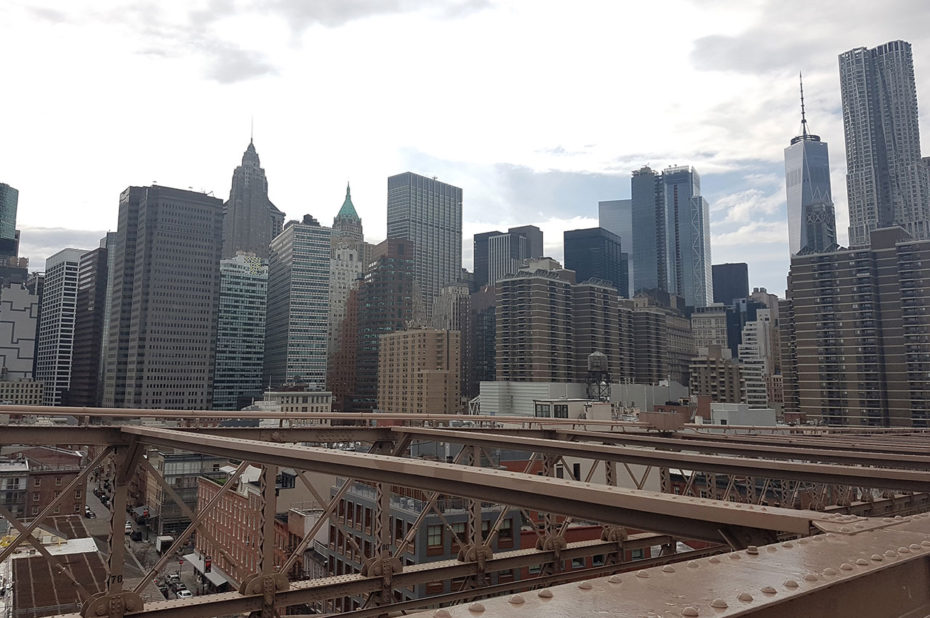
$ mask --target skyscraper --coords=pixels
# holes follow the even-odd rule
[[[212,406],[212,382],[216,335],[215,319],[219,289],[219,262],[222,249],[223,201],[206,194],[161,186],[127,188],[121,195],[110,295],[110,308],[104,384],[104,407],[208,409]]]
[[[695,169],[685,166],[672,166],[658,174],[648,167],[635,171],[632,180],[632,231],[637,240],[634,244],[635,279],[632,292],[655,289],[683,297],[687,306],[695,307],[705,306],[712,297],[712,285],[709,216],[709,205],[701,195],[700,177]]]
[[[351,197],[349,184],[347,183],[345,199],[340,209],[334,218],[332,230],[332,241],[333,247],[356,245],[364,241],[362,222],[353,204]]]
[[[526,249],[526,258],[533,259],[544,257],[544,235],[542,230],[536,226],[532,225],[527,225],[509,228],[508,233],[519,236],[525,239]]]
[[[6,263],[8,258],[18,256],[19,233],[16,229],[16,223],[18,203],[18,190],[5,183],[0,183],[0,262]]]
[[[79,263],[86,250],[69,248],[60,251],[47,259],[36,355],[36,379],[44,383],[43,405],[62,405],[62,396],[69,388],[72,362]]]
[[[791,256],[803,252],[822,252],[832,250],[837,246],[834,208],[831,195],[830,174],[827,143],[822,141],[819,136],[809,133],[806,118],[802,83],[801,88],[801,134],[793,138],[785,151],[785,170],[789,232],[789,244]]]
[[[748,263],[726,263],[724,264],[716,264],[712,266],[713,298],[713,302],[729,306],[737,299],[749,298]]]
[[[329,289],[331,242],[331,228],[322,226],[311,215],[304,215],[302,222],[290,221],[281,233],[271,242],[269,264],[268,291],[263,384],[276,386],[289,382],[304,383],[321,391],[325,386],[327,369],[329,309]]]
[[[281,232],[285,216],[268,198],[268,182],[252,140],[243,155],[241,165],[234,170],[229,199],[224,206],[223,231],[223,258],[233,258],[239,250],[259,256],[267,259],[270,241]]]
[[[492,231],[483,233],[475,234],[473,238],[473,266],[474,270],[475,284],[478,289],[489,284],[489,246],[490,238],[503,234],[498,231]]]
[[[619,236],[627,257],[627,264],[629,287],[633,288],[635,280],[635,241],[633,231],[633,222],[632,199],[602,201],[598,202],[599,226]]]
[[[431,313],[433,301],[443,287],[456,282],[461,276],[462,248],[462,189],[436,180],[407,172],[388,178],[387,237],[412,241],[414,253],[414,276],[421,292],[428,319]]]
[[[927,163],[921,159],[916,91],[911,45],[898,39],[871,49],[859,47],[840,54],[839,63],[847,162],[847,186],[850,219],[849,240],[851,247],[867,246],[871,230],[899,224],[915,239],[930,239],[930,194]]]
[[[71,406],[100,406],[103,382],[102,349],[106,311],[106,293],[109,275],[109,255],[115,243],[116,233],[110,232],[102,239],[98,248],[83,254],[80,258],[78,269],[76,306],[74,328],[74,340],[69,389],[62,403]]]
[[[516,272],[523,260],[528,257],[526,237],[515,234],[507,233],[489,237],[488,242],[488,283],[493,285],[500,279],[505,276]]]
[[[629,297],[627,255],[621,251],[621,238],[608,230],[599,227],[594,228],[564,231],[565,268],[576,271],[576,277],[579,282],[594,278],[608,282],[615,287],[619,296]]]
[[[268,267],[261,258],[240,252],[236,257],[220,261],[220,287],[217,317],[216,355],[213,384],[213,408],[219,410],[241,410],[240,403],[252,403],[242,400],[252,397],[259,397],[262,392],[262,372],[263,368]]]

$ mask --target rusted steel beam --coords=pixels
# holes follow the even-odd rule
[[[597,484],[588,484],[497,470],[481,469],[444,463],[338,451],[330,449],[281,445],[186,433],[163,429],[127,426],[122,430],[148,443],[237,458],[249,457],[253,461],[423,489],[573,516],[583,519],[667,533],[682,537],[720,542],[721,527],[736,526],[803,534],[808,534],[811,521],[822,516],[815,512],[773,508],[747,509],[739,504],[626,489]],[[578,445],[589,449],[594,445]]]

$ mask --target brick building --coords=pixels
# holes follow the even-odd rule
[[[460,360],[460,331],[432,329],[416,329],[386,334],[381,337],[378,370],[378,407],[380,411],[390,413],[454,414],[459,412],[461,407]]]

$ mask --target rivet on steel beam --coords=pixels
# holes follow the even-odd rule
[[[758,555],[759,551],[758,547],[753,545],[749,545],[748,547],[747,545],[746,553],[749,555]]]
[[[883,520],[881,521],[888,523],[894,522],[894,518],[890,517],[885,517],[881,519]]]
[[[814,573],[807,573],[803,576],[804,580],[809,582],[813,582],[818,580],[818,575]]]
[[[716,564],[720,562],[719,558],[715,556],[714,556],[708,559],[708,561],[709,563]]]
[[[843,533],[848,533],[850,532],[850,528],[847,526],[842,526],[839,530]]]
[[[468,608],[470,612],[481,613],[485,611],[485,606],[479,602],[471,603]]]
[[[919,551],[921,550],[921,546],[915,543],[911,544],[910,544],[909,548],[913,551]]]
[[[787,588],[792,589],[798,588],[798,584],[795,580],[791,579],[789,579],[784,582],[784,586]]]
[[[699,616],[699,611],[696,607],[690,606],[684,608],[681,613],[681,616],[686,617],[694,617]]]
[[[615,575],[611,575],[608,579],[608,582],[614,584],[618,584],[622,582],[622,580],[619,574],[613,574]]]
[[[868,565],[868,561],[863,558],[859,558],[856,560],[856,564],[860,566],[866,566]]]
[[[772,553],[777,552],[777,547],[774,546],[774,545],[765,546],[767,551]]]
[[[647,578],[649,577],[649,573],[644,570],[640,570],[635,573],[636,577],[643,578]]]
[[[781,543],[782,547],[789,548],[793,548],[794,546],[794,545],[791,541],[787,542]]]
[[[883,556],[879,554],[872,554],[871,556],[871,560],[876,562],[880,562],[884,560]]]
[[[810,542],[809,539],[806,538],[802,538],[798,540],[798,543],[804,545],[804,544],[808,544]]]
[[[923,540],[922,542],[921,540],[921,545],[925,547],[930,547],[930,540]]]
[[[892,558],[897,556],[897,553],[893,550],[889,549],[884,552],[884,555],[887,557]]]
[[[813,539],[816,542],[822,542],[825,540],[824,536],[818,535],[816,536],[814,536]]]
[[[666,573],[674,573],[675,571],[674,567],[670,565],[666,565],[662,567],[662,571]]]
[[[894,518],[894,520],[901,520],[904,518],[900,515],[895,515]]]
[[[699,564],[696,560],[692,560],[687,563],[687,567],[692,569],[700,567],[699,566]]]
[[[725,609],[729,606],[723,599],[719,598],[715,598],[711,603],[711,607],[718,609]]]
[[[519,605],[525,603],[525,599],[519,594],[514,594],[509,598],[508,603],[515,605]]]
[[[910,550],[906,547],[902,547],[904,546],[897,548],[898,553],[905,554],[911,553],[910,552]]]
[[[823,575],[828,576],[835,576],[837,573],[836,569],[835,569],[831,567],[828,567],[823,570]]]
[[[440,609],[433,613],[433,618],[451,618],[452,614],[448,610],[444,609]]]
[[[578,584],[578,588],[582,590],[591,590],[593,587],[592,583],[588,581],[583,581]]]
[[[848,571],[853,570],[853,566],[850,564],[845,562],[840,565],[840,569],[846,571]]]
[[[744,593],[739,594],[738,599],[739,600],[743,602],[749,602],[753,601],[753,598],[751,594],[747,592],[742,592]]]
[[[731,553],[730,552],[729,557],[731,560],[740,560],[741,558],[741,556],[739,554],[735,553]]]
[[[538,597],[543,598],[550,598],[554,597],[552,591],[547,588],[543,589],[541,589],[538,593]]]
[[[762,593],[771,595],[777,593],[776,589],[770,586],[766,586],[760,589]]]

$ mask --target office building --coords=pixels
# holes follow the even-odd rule
[[[930,302],[930,240],[914,240],[899,227],[872,231],[869,246],[822,254],[799,255],[792,258],[788,291],[791,305],[784,322],[793,326],[791,334],[782,333],[782,348],[791,357],[781,360],[787,369],[784,373],[786,411],[829,424],[889,426],[927,426],[930,422],[930,384],[926,377],[930,367],[930,315],[925,311]]]
[[[847,164],[847,190],[849,205],[849,241],[851,248],[868,245],[871,230],[895,225],[902,227],[915,239],[930,239],[930,194],[928,188],[928,165],[921,159],[917,101],[911,45],[898,39],[871,49],[860,47],[839,54],[839,65]]]
[[[575,281],[574,271],[563,269],[554,259],[530,260],[518,273],[502,278],[495,286],[497,295],[496,338],[496,380],[503,381],[569,382],[574,378],[573,350],[572,287]]]
[[[602,201],[598,202],[599,222],[599,227],[607,230],[620,237],[624,251],[627,255],[628,285],[631,287],[635,285],[635,268],[634,264],[635,254],[635,240],[633,232],[633,220],[632,199]]]
[[[822,252],[836,249],[836,223],[831,191],[828,146],[816,135],[809,133],[806,117],[802,84],[801,89],[801,134],[793,138],[784,153],[788,219],[789,245],[791,256],[803,252]]]
[[[39,311],[39,296],[31,291],[22,283],[13,283],[0,288],[0,366],[0,379],[13,382],[32,379],[33,377],[37,322]]]
[[[98,248],[81,255],[78,267],[77,290],[74,325],[74,340],[69,388],[63,400],[63,405],[95,407],[101,404],[103,383],[102,347],[107,300],[108,270],[110,248],[115,245],[116,233],[110,232],[102,239]]]
[[[502,235],[502,232],[496,231],[475,234],[473,238],[473,264],[475,281],[475,285],[479,288],[489,284],[490,283],[489,266],[489,244],[490,238]]]
[[[363,275],[366,265],[360,243],[341,243],[333,246],[330,263],[329,292],[328,358],[332,358],[337,351],[346,314],[348,298],[351,291],[357,288]]]
[[[385,413],[440,414],[456,414],[461,412],[461,344],[459,331],[435,329],[413,329],[384,334],[380,340],[378,370],[378,410]]]
[[[510,228],[507,233],[493,232],[474,235],[475,267],[475,285],[479,288],[484,285],[492,285],[501,278],[516,272],[524,260],[543,257],[543,232],[535,225]]]
[[[251,138],[250,142],[243,155],[241,165],[234,170],[229,199],[224,206],[223,229],[223,258],[234,258],[239,251],[253,254],[261,258],[267,258],[271,241],[281,233],[285,215],[268,199],[268,181]]]
[[[669,380],[682,384],[688,384],[690,363],[696,354],[690,321],[685,317],[683,299],[658,292],[653,294],[640,293],[631,300],[620,300],[621,326],[632,328],[632,381],[638,384],[656,385]],[[628,318],[623,317],[624,312],[628,314]]]
[[[621,237],[603,228],[594,228],[564,231],[564,240],[565,268],[576,271],[576,278],[579,282],[594,279],[605,281],[613,285],[622,297],[629,297],[627,255],[621,251]]]
[[[704,307],[696,308],[691,315],[691,327],[696,349],[709,348],[716,346],[728,348],[727,325],[727,308],[722,304],[714,303]]]
[[[19,247],[19,232],[16,227],[19,190],[5,183],[0,183],[0,265],[5,267],[11,266],[10,260],[17,260]]]
[[[238,410],[247,405],[255,398],[260,398],[263,390],[262,375],[264,355],[265,323],[268,267],[261,258],[240,252],[236,257],[220,261],[220,289],[217,315],[216,354],[213,382],[213,408],[219,410]]]
[[[36,379],[44,383],[43,405],[61,405],[63,396],[69,388],[73,353],[79,263],[86,250],[69,248],[60,251],[46,260],[45,280],[37,340],[36,357]]]
[[[544,234],[542,230],[536,226],[532,225],[527,225],[509,228],[508,233],[512,235],[516,235],[521,237],[525,240],[526,252],[525,258],[530,259],[535,259],[545,257],[544,246]]]
[[[432,310],[432,303],[442,288],[456,282],[461,275],[462,249],[462,189],[433,179],[407,172],[388,178],[387,237],[391,239],[404,239],[411,242],[414,254],[414,276],[420,290],[428,319]]]
[[[263,385],[277,386],[289,382],[304,383],[320,390],[325,389],[328,355],[331,228],[322,226],[311,215],[305,215],[301,221],[289,221],[282,233],[273,239],[270,247]]]
[[[707,347],[698,348],[699,355],[690,361],[690,376],[689,391],[691,395],[709,396],[712,402],[742,403],[742,391],[740,366],[731,359],[729,347],[724,346],[712,345]]]
[[[708,202],[701,196],[700,177],[694,169],[686,166],[669,167],[660,174],[646,167],[634,172],[631,184],[632,232],[637,241],[633,248],[633,263],[640,265],[635,271],[632,293],[647,290],[656,290],[683,297],[688,307],[705,306],[712,298],[711,258]]]
[[[749,297],[748,264],[744,263],[726,263],[712,265],[713,295],[713,302],[722,304],[730,307],[736,299],[744,299]]]
[[[104,376],[104,407],[207,409],[212,407],[212,382],[215,353],[217,304],[219,292],[219,264],[222,247],[223,214],[222,201],[206,194],[160,186],[127,188],[121,195],[110,295],[108,338]]]

